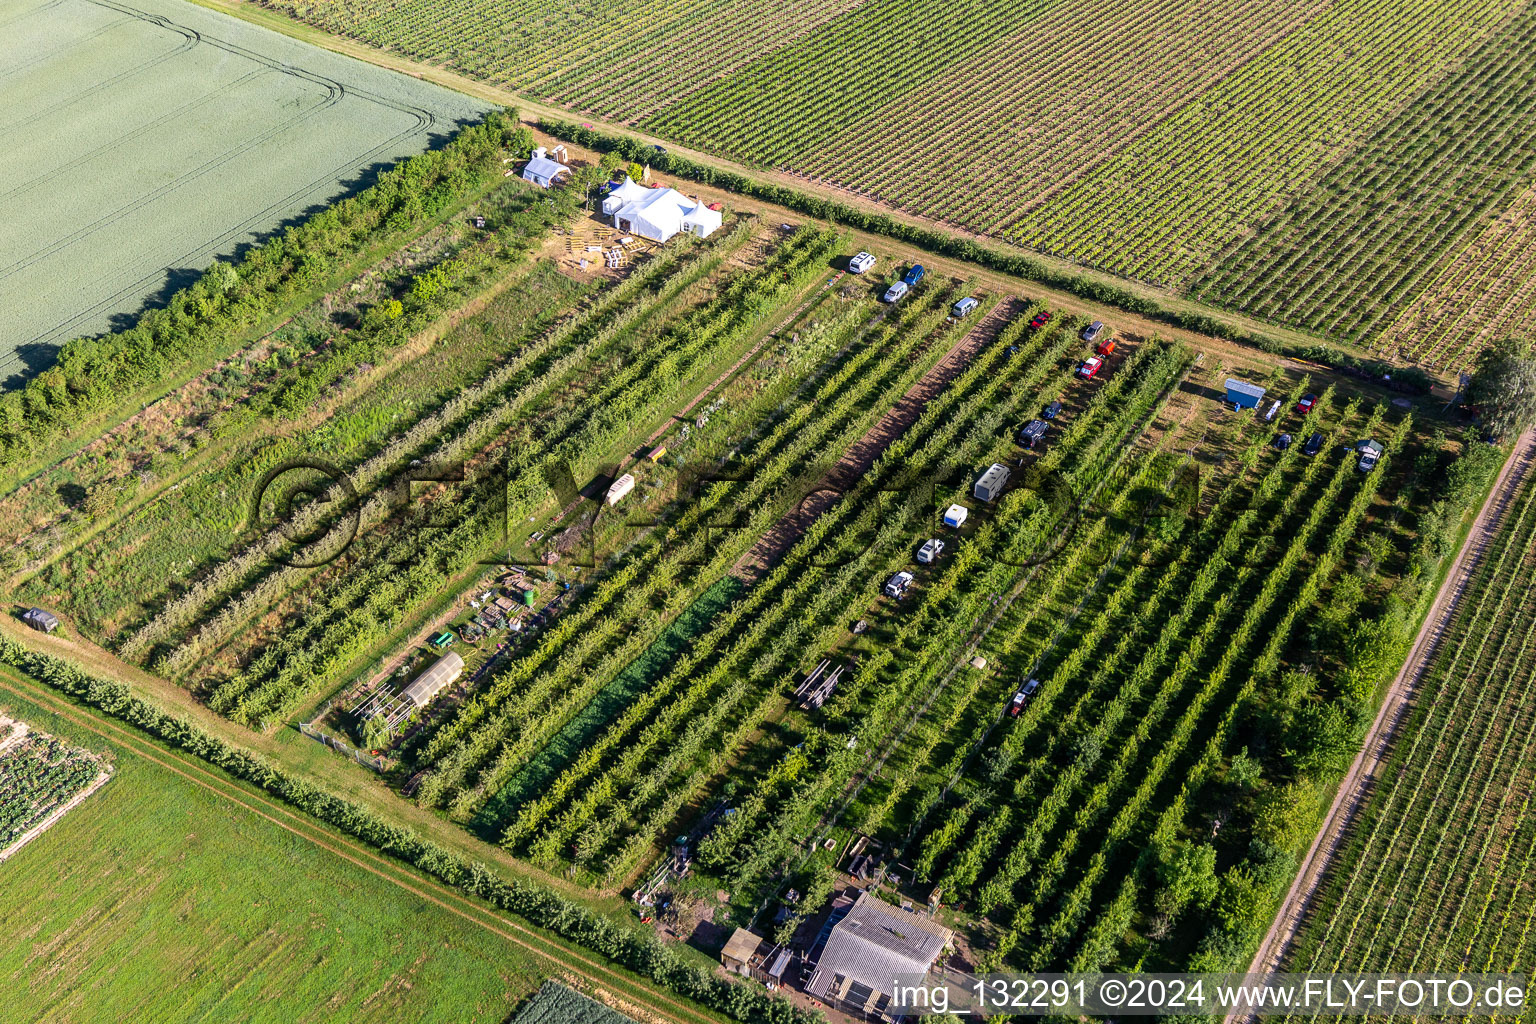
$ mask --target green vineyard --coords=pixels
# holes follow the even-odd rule
[[[461,3],[359,0],[327,5],[265,0],[270,8],[394,53],[513,89],[525,96],[775,172],[812,193],[905,213],[1170,290],[1317,336],[1444,371],[1462,370],[1478,350],[1533,324],[1536,278],[1522,248],[1531,231],[1527,192],[1536,184],[1529,148],[1530,11],[1516,0],[1399,3],[1278,0],[1249,4],[1153,0],[1118,6],[1098,0],[969,0],[964,6],[787,0],[758,11],[714,0],[649,9],[625,2],[583,19],[503,0],[484,18]],[[693,40],[687,55],[657,61],[655,47],[673,34]]]
[[[1286,970],[1402,969],[1483,972],[1521,971],[1530,962],[1532,917],[1528,898],[1535,823],[1529,813],[1533,719],[1527,694],[1532,675],[1531,623],[1536,607],[1531,573],[1536,519],[1536,486],[1528,480],[1503,512],[1503,523],[1460,596],[1460,606],[1431,663],[1377,787],[1352,829],[1287,958]]]

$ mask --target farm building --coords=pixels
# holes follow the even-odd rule
[[[766,952],[766,941],[760,936],[744,928],[737,928],[731,935],[721,953],[721,962],[729,972],[750,977],[753,971],[759,967]]]
[[[463,671],[464,662],[461,656],[454,651],[444,655],[401,692],[401,698],[410,702],[417,708],[424,707],[444,688],[456,680]]]
[[[556,184],[560,176],[569,173],[568,167],[546,156],[546,152],[542,146],[534,150],[531,158],[522,173],[522,179],[543,188],[549,188]]]
[[[1225,383],[1226,400],[1239,408],[1256,409],[1263,398],[1266,389],[1244,381],[1228,378]]]
[[[722,214],[672,188],[645,189],[627,180],[624,185],[610,193],[603,205],[605,212],[622,196],[634,195],[611,210],[614,224],[620,231],[635,234],[655,242],[665,242],[682,231],[706,238],[720,227],[723,221]]]
[[[728,940],[721,953],[721,961],[727,971],[747,977],[776,989],[781,984],[793,958],[790,950],[776,945],[744,928],[737,928]]]
[[[610,506],[615,505],[634,489],[636,482],[633,474],[625,474],[613,482],[606,492],[605,501]]]
[[[984,472],[976,482],[974,488],[974,495],[979,500],[990,502],[1001,496],[1005,489],[1010,473],[1007,467],[999,463],[994,463]]]
[[[58,627],[60,621],[53,614],[40,608],[32,607],[21,616],[23,622],[30,627],[41,632],[50,633]]]
[[[894,978],[927,975],[954,935],[951,930],[923,916],[891,906],[870,892],[864,892],[844,917],[834,925],[807,984],[807,993],[847,1013],[891,1020],[890,1005]]]
[[[968,516],[968,508],[958,504],[953,504],[946,511],[943,519],[944,525],[957,528],[962,527]]]

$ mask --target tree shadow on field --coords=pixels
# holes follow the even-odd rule
[[[0,382],[0,390],[14,390],[24,386],[30,379],[53,365],[57,356],[57,345],[37,343],[21,346],[14,350],[14,356],[18,366]]]
[[[206,268],[180,267],[163,270],[164,277],[159,286],[145,295],[137,311],[116,313],[108,316],[108,327],[110,332],[126,331],[134,326],[143,314],[151,310],[165,307],[177,292],[192,285],[199,279]]]

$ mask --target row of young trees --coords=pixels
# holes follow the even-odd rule
[[[854,303],[854,315],[839,317],[843,353],[816,383],[780,406],[754,436],[737,446],[736,459],[754,467],[742,482],[705,484],[666,525],[665,536],[632,550],[583,603],[565,612],[556,628],[562,633],[512,665],[438,733],[422,754],[422,762],[435,767],[418,792],[431,803],[452,792],[455,813],[467,813],[501,788],[540,741],[582,701],[561,700],[564,711],[550,714],[550,696],[602,685],[652,641],[670,607],[660,606],[661,617],[647,616],[659,595],[687,596],[693,588],[673,585],[682,576],[708,580],[732,565],[754,532],[752,528],[709,539],[710,526],[731,508],[752,510],[753,521],[765,519],[764,509],[783,509],[800,474],[823,467],[823,453],[849,441],[850,432],[862,426],[873,393],[887,401],[922,368],[912,356],[942,322],[946,289],[930,287],[872,328],[862,322],[870,307]],[[480,773],[472,786],[467,785],[472,770]]]
[[[869,536],[874,531],[874,496],[861,487],[816,516],[792,551],[690,647],[674,668],[648,692],[644,708],[631,708],[583,750],[581,758],[536,797],[515,810],[504,839],[515,846],[529,840],[540,846],[535,856],[566,856],[563,843],[573,838],[583,863],[593,861],[616,835],[604,825],[611,820],[628,822],[629,835],[608,860],[609,875],[649,845],[685,796],[716,771],[717,751],[730,751],[780,699],[777,688],[792,664],[802,658],[808,637],[836,630],[826,617],[839,615],[854,594],[865,592],[899,537],[880,536],[849,561],[824,571],[807,570],[806,563],[837,552],[828,539]],[[915,429],[925,434],[937,423],[952,437],[963,421],[943,416],[961,395],[972,396],[977,386],[997,387],[1007,357],[996,349],[938,398]],[[774,518],[754,516],[745,533],[762,532]],[[784,420],[787,440],[796,438],[798,416]],[[870,351],[886,356],[884,346],[869,346]],[[902,344],[895,353],[899,367]]]
[[[672,246],[527,343],[377,453],[346,469],[353,494],[332,485],[324,500],[308,504],[276,528],[263,531],[166,604],[120,645],[121,654],[136,660],[153,659],[157,671],[177,679],[248,620],[251,614],[309,578],[311,571],[278,563],[273,558],[293,547],[290,537],[313,538],[291,562],[319,561],[308,556],[335,550],[351,532],[350,524],[369,530],[397,511],[413,459],[434,466],[456,465],[514,422],[527,407],[590,360],[601,357],[641,320],[670,304],[687,287],[711,272],[749,239],[752,225],[743,221],[722,238],[692,247]]]
[[[794,849],[819,822],[836,816],[863,771],[886,750],[901,755],[907,729],[954,679],[960,651],[991,610],[993,596],[1008,592],[1025,569],[1024,560],[1048,549],[1051,536],[1063,526],[1061,505],[1017,490],[963,543],[938,576],[902,614],[894,638],[860,660],[851,684],[841,688],[799,746],[757,783],[730,820],[701,845],[700,859],[724,871],[739,895],[754,903],[765,897]],[[1059,465],[1096,482],[1112,478],[1150,412],[1163,401],[1188,361],[1179,349],[1154,342],[1140,346],[1075,419],[1084,426],[1065,430],[1040,463],[1046,471]],[[963,436],[983,463],[1014,442],[996,439],[995,428],[1048,399],[1050,393],[1015,387],[1009,398],[986,406]],[[936,453],[926,451],[917,456],[920,462]]]
[[[637,422],[646,422],[679,398],[678,390],[699,362],[707,363],[754,328],[764,310],[776,308],[821,273],[838,237],[831,232],[803,231],[789,238],[759,267],[734,275],[715,298],[683,315],[633,359],[616,358],[598,368],[575,397],[557,393],[541,408],[537,422],[524,418],[517,436],[505,439],[444,498],[408,508],[398,525],[369,533],[318,581],[304,613],[290,616],[280,634],[210,696],[209,706],[244,723],[271,721],[385,639],[397,625],[473,563],[494,553],[508,523],[519,523],[548,500],[550,468],[566,467],[578,475],[592,471]]]

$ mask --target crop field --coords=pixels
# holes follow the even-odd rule
[[[118,768],[111,784],[35,844],[20,854],[0,905],[0,970],[54,1016],[356,1020],[715,1020],[808,1024],[805,1010],[720,978],[718,943],[741,926],[808,954],[835,889],[860,881],[940,917],[967,963],[984,970],[1241,970],[1262,938],[1503,454],[1440,404],[1345,360],[1203,336],[1170,306],[1111,312],[1079,281],[867,220],[811,216],[805,202],[692,171],[673,185],[722,215],[718,230],[653,244],[592,209],[621,170],[663,186],[668,159],[569,142],[569,178],[545,190],[517,173],[545,138],[512,111],[481,108],[192,8],[24,0],[0,54],[86,147],[57,157],[41,141],[21,155],[11,247],[62,230],[29,190],[117,190],[95,160],[147,160],[51,260],[142,232],[148,262],[207,265],[193,220],[260,235],[252,202],[300,223],[190,282],[136,325],[72,345],[1,408],[0,582],[14,606],[57,613],[53,636],[7,626],[0,690]],[[269,1],[294,17],[672,140],[745,160],[776,183],[883,204],[1324,337],[1449,369],[1536,313],[1536,154],[1529,135],[1536,7],[1519,0],[964,0],[961,7],[874,0],[777,0],[767,11],[721,0],[554,11],[518,0]],[[1304,951],[1319,963],[1352,955],[1523,957],[1527,919],[1494,922],[1524,886],[1525,691],[1536,484],[1521,494],[1400,764]],[[0,769],[2,840],[79,789],[86,766],[32,740],[26,770]],[[60,85],[60,68],[108,67],[125,46],[140,58],[93,84]],[[1490,879],[1479,908],[1448,897],[1445,874]],[[544,929],[585,949],[550,981]],[[151,223],[204,260],[159,255]],[[309,207],[366,176],[378,182],[316,213]],[[1365,909],[1386,886],[1390,914]]]
[[[1443,294],[1453,279],[1447,266],[1489,251],[1490,243],[1473,237],[1494,214],[1518,219],[1526,202],[1520,198],[1536,174],[1536,140],[1528,130],[1536,120],[1536,64],[1536,9],[1526,8],[1465,59],[1465,65],[1406,105],[1371,137],[1210,272],[1195,292],[1227,305],[1329,335],[1364,342],[1383,335],[1379,347],[1398,358],[1440,364],[1453,361],[1478,347],[1464,336],[1469,329],[1511,330],[1521,326],[1519,315],[1504,312],[1510,296],[1493,297],[1485,315],[1450,315],[1409,329],[1394,322],[1411,296]],[[1492,279],[1513,290],[1529,277],[1521,268],[1495,256]],[[1352,268],[1347,276],[1335,272],[1342,263]]]
[[[211,705],[247,722],[283,717],[393,635],[422,604],[439,599],[443,588],[515,556],[509,549],[529,514],[559,514],[545,480],[544,465],[559,458],[584,484],[610,458],[617,460],[645,438],[634,431],[662,421],[733,363],[771,326],[762,314],[789,301],[823,273],[834,236],[804,231],[781,241],[758,236],[746,222],[698,247],[675,246],[547,329],[532,333],[518,349],[406,435],[409,445],[393,445],[353,471],[354,480],[375,488],[362,497],[360,541],[320,573],[273,564],[271,541],[285,524],[252,537],[124,639],[123,648],[179,679],[192,671],[202,687],[214,676]],[[389,479],[401,477],[412,454],[439,465],[473,457],[475,469],[455,489],[459,496],[400,507]],[[242,628],[274,604],[291,622],[272,632]],[[479,319],[459,327],[460,338],[482,336]],[[522,303],[522,293],[510,291],[496,303]],[[539,554],[519,544],[517,558]]]
[[[1536,675],[1532,624],[1536,619],[1536,484],[1525,483],[1466,592],[1373,793],[1335,859],[1283,969],[1301,971],[1397,970],[1467,972],[1525,971],[1533,956],[1532,867],[1536,854],[1536,817],[1531,814],[1533,736],[1536,728],[1530,690]]]
[[[558,982],[548,981],[518,1011],[508,1024],[634,1024],[630,1018]]]
[[[142,1019],[171,1022],[223,1019],[258,1021],[478,1021],[497,1024],[543,980],[538,966],[504,940],[295,837],[276,825],[146,758],[73,728],[36,707],[11,707],[12,712],[67,741],[109,754],[118,769],[111,782],[4,864],[6,884],[0,892],[0,966],[10,996],[0,1004],[0,1021]]]
[[[86,790],[107,769],[101,761],[86,751],[77,749],[0,714],[0,854],[8,854],[12,846]]]
[[[0,54],[8,103],[0,121],[0,251],[0,304],[7,310],[0,342],[0,373],[46,365],[54,348],[76,336],[94,334],[190,282],[210,264],[369,180],[378,168],[435,144],[487,109],[485,105],[417,80],[345,59],[177,0],[62,0],[23,0],[6,8]]]
[[[1426,473],[1443,470],[1435,439],[1387,407],[1325,392],[1307,424],[1214,417],[1207,397],[1216,369],[1191,369],[1189,352],[1152,339],[1134,345],[1100,386],[1071,385],[1080,320],[1029,327],[1038,304],[1005,299],[969,337],[981,343],[971,360],[911,418],[887,435],[862,410],[894,409],[878,389],[914,379],[906,351],[948,330],[930,298],[886,319],[875,333],[850,314],[822,377],[830,403],[804,391],[731,447],[744,467],[703,494],[741,530],[705,550],[690,547],[689,529],[707,521],[693,504],[670,516],[674,549],[641,539],[609,561],[556,626],[404,745],[414,795],[544,869],[561,869],[605,890],[631,884],[669,838],[697,829],[699,869],[729,894],[740,924],[805,882],[805,841],[864,835],[883,845],[916,899],[934,889],[999,938],[989,961],[1035,968],[1228,957],[1253,927],[1171,904],[1146,850],[1208,849],[1233,888],[1254,876],[1255,900],[1269,901],[1313,815],[1280,737],[1288,714],[1342,685],[1323,623],[1391,595],[1414,540],[1403,521],[1422,507]],[[735,576],[748,586],[725,610],[700,613],[666,671],[619,684],[628,664],[644,664],[680,598],[683,573],[703,582]],[[880,592],[953,500],[974,508],[955,554],[917,571],[917,587],[897,602]],[[788,475],[831,481],[842,497],[786,519],[758,502]],[[975,467],[1026,458],[1028,486],[991,510],[969,498]],[[1026,455],[1013,439],[1017,425],[1058,395],[1068,406],[1045,452]],[[1097,512],[1053,558],[1040,559],[1063,524],[1062,494],[1081,494]],[[822,659],[845,667],[843,681],[816,707],[789,696]],[[804,452],[846,450],[868,460],[805,474]],[[1381,440],[1388,456],[1371,474],[1359,472],[1352,446],[1363,436]],[[1283,428],[1317,431],[1321,453],[1272,446]],[[1024,715],[1003,712],[1022,679],[1043,681]],[[1278,372],[1269,382],[1292,404],[1309,384]],[[1270,796],[1262,814],[1233,778]],[[965,667],[977,652],[989,660],[985,672]],[[561,738],[580,719],[581,743]]]
[[[492,16],[440,17],[467,5],[406,0],[263,0],[265,5],[339,34],[757,167],[786,171],[806,187],[869,201],[1438,369],[1460,369],[1494,336],[1530,326],[1536,275],[1519,257],[1527,218],[1515,201],[1536,179],[1531,142],[1532,8],[1520,0],[1342,0],[1269,0],[1247,4],[1218,0],[969,0],[961,5],[796,0],[762,8],[709,0],[667,6],[611,5],[589,18],[502,0]],[[659,62],[655,46],[672,35],[695,41]],[[1492,284],[1495,295],[1466,284],[1469,277]]]

